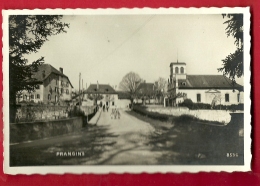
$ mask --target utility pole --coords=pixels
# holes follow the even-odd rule
[[[79,97],[78,95],[79,99],[79,105],[81,105],[81,98],[80,94],[81,90],[80,91],[81,87],[81,73],[79,73]]]
[[[82,80],[82,102],[84,98],[84,92],[83,79]]]

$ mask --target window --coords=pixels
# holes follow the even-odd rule
[[[63,90],[65,89],[61,88],[61,94],[65,91]]]
[[[69,90],[67,88],[66,90],[66,94],[69,94]]]
[[[39,85],[35,85],[37,86],[35,87],[37,90],[41,88],[40,87]]]
[[[29,96],[32,98],[30,99],[34,99],[34,95]]]
[[[55,87],[55,92],[58,93],[58,87]]]
[[[114,100],[112,103],[112,106],[114,106]]]
[[[51,94],[48,94],[48,100],[51,100]]]
[[[55,102],[58,102],[58,96],[56,94],[55,98]]]
[[[240,94],[237,94],[237,102],[240,102]]]
[[[197,102],[201,102],[201,94],[197,94]]]
[[[225,102],[229,102],[229,94],[225,94]]]
[[[184,68],[182,67],[180,68],[181,74],[184,74]]]
[[[175,67],[175,73],[178,74],[179,72],[179,68],[177,67]]]
[[[58,79],[56,79],[56,85],[58,85]]]
[[[27,100],[27,95],[24,95],[24,100]]]
[[[40,99],[40,94],[37,94],[36,98],[39,99]]]

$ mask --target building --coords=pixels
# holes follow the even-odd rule
[[[191,99],[195,103],[205,103],[217,105],[217,104],[226,105],[236,104],[243,103],[243,86],[236,83],[234,84],[230,79],[223,75],[191,75],[187,74],[186,67],[186,63],[180,62],[170,63],[170,77],[168,80],[168,97],[165,103],[167,105],[175,105],[181,102],[185,99]]]
[[[117,106],[119,108],[129,108],[129,107],[131,103],[131,97],[130,93],[122,91],[117,91],[118,95],[118,99]]]
[[[58,70],[49,64],[43,64],[39,67],[37,72],[33,74],[32,78],[36,79],[34,81],[38,83],[38,85],[35,91],[31,92],[23,91],[17,95],[17,102],[22,102],[47,103],[55,103],[53,104],[59,103],[61,104],[67,101],[71,100],[72,93],[72,89],[73,87],[69,79],[63,72],[63,68],[60,68],[60,70]]]
[[[82,105],[88,105],[89,103],[92,104],[92,105],[97,103],[99,106],[100,104],[105,105],[111,107],[117,106],[118,102],[118,94],[110,85],[106,84],[91,84],[84,92],[83,100]]]
[[[148,83],[145,81],[141,83],[140,84],[138,87],[138,100],[136,100],[134,101],[140,103],[140,99],[143,104],[148,103],[154,103],[154,101],[156,90],[155,83]]]

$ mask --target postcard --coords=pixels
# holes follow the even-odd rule
[[[250,29],[250,7],[236,8],[179,8],[87,9],[3,10],[3,74],[4,170],[5,174],[59,174],[70,173],[74,174],[91,173],[97,174],[120,173],[147,173],[216,172],[251,171],[251,119],[250,48],[251,44]]]

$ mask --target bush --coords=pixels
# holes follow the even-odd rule
[[[181,106],[189,108],[190,110],[201,109],[211,109],[211,105],[210,104],[202,103],[193,103],[191,99],[185,99],[184,102],[180,103],[179,106]],[[218,105],[214,106],[214,108],[212,109],[219,110],[229,110],[233,111],[238,110],[244,110],[244,104],[239,104],[237,105],[233,104],[231,105]]]
[[[210,104],[200,103],[193,103],[191,99],[185,99],[184,102],[180,103],[179,106],[182,106],[187,107],[191,110],[198,109],[211,109],[211,105]]]
[[[210,104],[200,103],[195,103],[193,107],[193,109],[211,109],[211,105]]]
[[[79,108],[78,107],[74,107],[74,108],[68,111],[68,116],[71,117],[76,117],[80,116],[84,117],[85,115],[84,111],[83,111]]]
[[[168,121],[168,120],[170,117],[170,115],[163,114],[155,112],[150,112],[146,110],[146,107],[137,105],[136,104],[133,108],[133,112],[134,110],[135,112],[140,114],[144,116],[150,117],[150,118],[162,121]]]
[[[214,109],[219,110],[229,110],[233,111],[238,110],[244,110],[244,104],[239,104],[237,105],[234,104],[230,105],[216,105],[214,108]]]
[[[189,107],[187,108],[191,109],[193,108],[193,103],[191,99],[185,99],[181,104],[180,102],[179,106]]]

